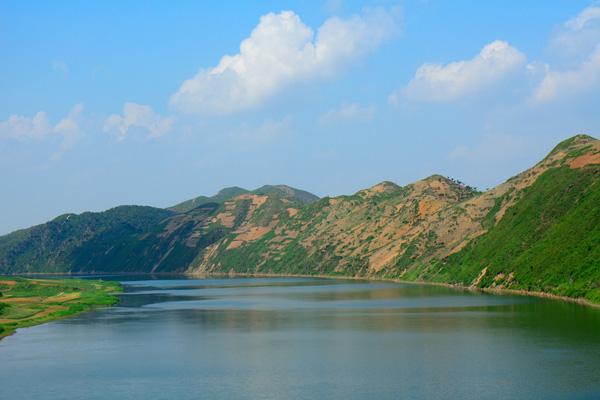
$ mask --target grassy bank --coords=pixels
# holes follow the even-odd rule
[[[13,334],[16,329],[39,324],[66,317],[82,312],[95,307],[113,305],[118,301],[114,293],[122,290],[120,284],[116,282],[107,282],[96,280],[64,279],[37,279],[17,277],[0,277],[0,338]]]

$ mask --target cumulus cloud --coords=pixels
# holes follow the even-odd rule
[[[326,125],[333,124],[337,122],[366,122],[372,120],[374,117],[376,110],[374,106],[363,106],[357,103],[345,103],[338,108],[328,111],[319,118],[319,123],[322,125]]]
[[[183,83],[179,89],[171,98],[171,105],[184,112],[206,114],[223,114],[250,108],[259,104],[291,83],[300,80],[330,75],[348,62],[360,57],[380,45],[384,39],[394,31],[396,25],[393,16],[387,12],[378,10],[368,12],[345,19],[333,17],[325,21],[316,33],[301,21],[298,15],[291,11],[284,11],[278,14],[270,13],[261,17],[258,25],[254,28],[249,37],[241,42],[239,54],[224,56],[216,67],[199,71],[195,76]]]
[[[418,68],[413,78],[405,88],[391,95],[390,99],[393,103],[403,97],[413,100],[439,102],[450,101],[479,92],[491,86],[509,74],[520,68],[525,64],[526,58],[524,54],[504,41],[498,40],[488,44],[473,59],[453,62],[445,65],[430,63],[425,64]]]
[[[174,121],[172,117],[164,117],[154,111],[150,106],[133,103],[128,102],[124,104],[122,115],[112,114],[105,120],[103,130],[108,133],[112,133],[116,135],[117,140],[122,141],[132,129],[142,130],[148,132],[149,137],[159,137],[171,130]]]

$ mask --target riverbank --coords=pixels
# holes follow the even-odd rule
[[[195,277],[228,276],[237,277],[294,277],[355,280],[375,281],[422,285],[428,285],[444,287],[467,291],[487,293],[498,295],[507,295],[530,296],[555,300],[578,304],[591,307],[600,308],[600,304],[591,302],[587,299],[562,296],[544,292],[511,289],[491,288],[481,288],[441,282],[421,281],[412,281],[392,278],[355,276],[311,274],[284,274],[262,273],[246,273],[230,272],[228,273],[211,273],[207,274],[197,273],[187,273],[186,276]]]
[[[0,276],[0,339],[14,333],[17,329],[49,322],[57,319],[69,317],[96,307],[114,305],[118,300],[114,293],[121,291],[120,283],[95,280],[69,279],[37,279],[8,276]]]

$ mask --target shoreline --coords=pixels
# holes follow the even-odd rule
[[[262,273],[240,273],[235,272],[231,273],[210,273],[206,274],[188,273],[184,274],[185,276],[196,277],[224,276],[241,277],[293,277],[312,278],[335,279],[363,281],[387,282],[418,285],[428,285],[448,288],[465,291],[485,293],[497,295],[511,295],[526,296],[556,300],[572,303],[595,308],[600,308],[600,303],[594,303],[582,298],[575,298],[557,295],[550,293],[517,289],[481,288],[441,282],[421,281],[411,281],[394,278],[349,276],[344,275],[302,274],[284,274]]]
[[[285,277],[337,279],[360,281],[388,282],[419,285],[428,285],[451,288],[466,291],[494,294],[495,295],[510,295],[527,296],[550,299],[572,303],[595,308],[600,308],[600,303],[595,303],[583,298],[576,298],[538,291],[528,291],[523,289],[489,288],[481,288],[441,282],[423,281],[413,281],[394,278],[388,278],[372,276],[371,277],[340,275],[312,274],[263,273],[221,272],[199,273],[193,272],[171,273],[173,272],[157,273],[135,272],[124,272],[120,273],[112,272],[96,272],[94,273],[30,273],[7,275],[4,276],[71,276],[73,277],[110,276],[181,276],[201,278],[212,277]]]

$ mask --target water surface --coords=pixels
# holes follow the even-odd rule
[[[377,282],[299,278],[147,279],[124,280],[125,291],[117,307],[89,312],[73,318],[21,330],[0,342],[0,399],[328,399],[600,399],[600,310],[551,300],[518,296],[496,296],[438,287]]]

